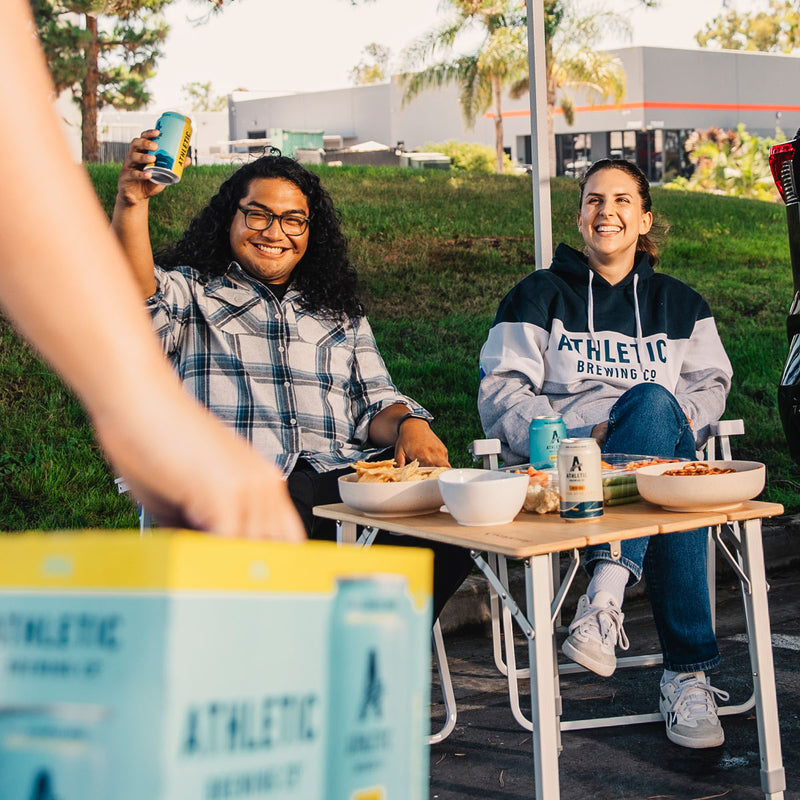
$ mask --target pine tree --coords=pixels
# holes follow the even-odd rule
[[[145,84],[153,73],[169,28],[158,13],[173,0],[31,0],[39,35],[57,91],[71,90],[81,109],[82,157],[85,162],[99,161],[97,122],[99,108],[109,105],[121,109],[135,110],[147,104],[150,97]]]

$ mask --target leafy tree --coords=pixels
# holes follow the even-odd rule
[[[452,169],[491,174],[496,171],[495,153],[492,147],[475,143],[460,142],[455,140],[449,140],[441,143],[428,143],[422,148],[422,152],[435,152],[442,153],[450,157]],[[511,171],[512,163],[508,155],[504,153],[504,171]]]
[[[198,112],[211,112],[224,110],[227,106],[227,97],[220,95],[214,95],[211,82],[207,82],[193,81],[182,86],[181,89],[183,95],[187,100],[191,110]]]
[[[152,74],[168,29],[158,13],[169,0],[33,0],[32,4],[41,42],[47,58],[57,91],[72,90],[74,98],[81,108],[82,156],[84,161],[98,161],[97,120],[99,109],[108,104],[116,108],[136,109],[146,104],[149,99],[144,83]]]
[[[778,200],[778,195],[769,166],[769,150],[771,146],[786,139],[780,131],[776,129],[776,139],[764,138],[749,134],[741,123],[736,130],[722,130],[716,127],[695,131],[687,138],[685,147],[696,170],[689,179],[680,177],[666,184],[665,188],[721,194],[761,200]]]
[[[790,53],[800,47],[800,14],[797,1],[783,0],[769,0],[767,10],[740,13],[732,9],[714,18],[704,29],[694,36],[700,47],[712,47],[737,50]]]
[[[99,109],[107,105],[122,109],[134,110],[146,105],[150,98],[145,82],[152,76],[169,29],[160,14],[161,10],[174,0],[30,0],[39,35],[57,91],[71,90],[81,110],[82,156],[84,161],[93,162],[98,160],[97,118]],[[193,0],[209,8],[209,13],[218,12],[229,0]]]
[[[502,97],[502,90],[521,80],[527,70],[527,34],[524,4],[517,0],[443,0],[450,13],[443,23],[417,39],[404,52],[406,68],[401,77],[404,84],[404,101],[408,101],[426,88],[455,83],[459,86],[459,100],[465,121],[472,127],[477,116],[494,106],[497,172],[502,172],[504,163]],[[472,52],[457,54],[461,41],[477,34],[482,38]],[[442,58],[429,66],[423,66],[438,57]]]
[[[356,85],[365,85],[383,82],[389,78],[389,64],[391,56],[391,49],[376,43],[371,43],[363,49],[361,61],[350,71],[350,81]]]

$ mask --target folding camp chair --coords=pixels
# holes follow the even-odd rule
[[[529,669],[517,669],[514,645],[514,628],[511,614],[490,584],[489,589],[494,660],[499,671],[508,678],[511,709],[515,719],[525,729],[532,730],[531,722],[523,713],[520,706],[518,680],[529,678]],[[720,527],[709,529],[707,573],[713,623],[715,619],[716,574],[715,553],[717,545],[739,578],[743,577],[738,555],[732,554],[731,549],[738,550],[740,539],[739,523],[730,523],[731,542],[726,542]],[[743,420],[722,420],[712,427],[711,434],[702,453],[697,457],[713,461],[719,457],[725,460],[731,460],[730,436],[744,434]],[[578,555],[575,551],[563,579],[561,573],[561,563],[557,554],[552,558],[553,584],[556,595],[556,607],[555,618],[557,623],[565,595],[579,566]],[[659,713],[561,722],[562,730],[619,725],[662,720]],[[482,461],[484,468],[499,469],[500,440],[475,440],[470,446],[473,459]],[[659,665],[662,661],[660,653],[617,658],[617,668],[624,668]],[[489,554],[489,563],[499,576],[503,584],[508,586],[508,566],[505,557]],[[719,713],[725,715],[745,712],[754,706],[755,698],[752,694],[744,703],[721,707]],[[559,675],[586,672],[586,668],[574,663],[559,664]]]

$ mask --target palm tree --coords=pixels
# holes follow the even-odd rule
[[[501,97],[503,89],[508,87],[512,97],[518,98],[529,89],[527,49],[527,23],[524,0],[444,0],[452,15],[442,26],[418,38],[405,51],[407,70],[400,76],[405,85],[404,102],[408,101],[425,88],[455,83],[460,87],[459,99],[466,122],[472,126],[476,117],[494,105],[494,113],[498,172],[502,171],[503,138]],[[569,125],[574,122],[574,103],[568,90],[578,88],[599,102],[611,97],[617,102],[625,95],[626,82],[622,63],[615,55],[597,50],[604,34],[614,32],[630,36],[630,24],[626,18],[611,11],[581,11],[576,0],[543,0],[545,15],[545,49],[549,145],[551,174],[555,172],[555,140],[553,120],[557,106],[561,108]],[[456,46],[475,30],[483,31],[483,39],[470,54],[456,56]],[[655,7],[660,0],[638,0],[644,7]],[[445,58],[429,66],[423,66],[438,56]]]
[[[592,100],[605,101],[610,97],[617,103],[625,96],[626,78],[622,63],[619,58],[610,53],[597,50],[604,34],[613,31],[629,37],[631,30],[628,20],[615,12],[601,11],[581,12],[577,6],[569,0],[545,0],[545,45],[547,112],[550,173],[555,175],[556,161],[554,118],[557,107],[561,109],[568,125],[574,123],[574,102],[569,90],[574,89],[581,90]],[[511,97],[517,98],[529,90],[529,82],[527,73],[510,88]],[[643,0],[644,5],[651,6],[650,2]]]
[[[401,76],[404,86],[404,99],[406,103],[426,88],[455,83],[460,87],[459,99],[465,121],[472,127],[477,116],[494,106],[497,170],[503,172],[503,135],[502,90],[520,82],[527,71],[527,37],[524,0],[445,0],[445,5],[449,6],[450,14],[443,24],[414,41],[403,53],[406,67]],[[457,45],[477,32],[482,37],[478,45],[471,53],[457,55]],[[436,57],[443,58],[432,65],[414,71]]]

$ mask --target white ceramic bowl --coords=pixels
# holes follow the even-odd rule
[[[643,467],[636,471],[636,480],[639,493],[646,500],[672,511],[722,511],[733,510],[746,501],[754,498],[760,494],[765,484],[765,465],[759,462],[733,460],[704,462],[711,467],[734,468],[735,472],[717,475],[673,476],[663,475],[665,471],[677,468],[682,464],[660,464]]]
[[[437,478],[423,480],[381,483],[373,482],[358,482],[356,473],[340,477],[338,481],[341,501],[353,509],[377,516],[419,515],[439,510],[442,503],[442,499]],[[435,468],[421,468],[421,472],[430,471]]]
[[[442,497],[447,509],[459,524],[469,526],[501,525],[511,522],[520,511],[525,500],[529,479],[528,474],[512,474],[507,472],[479,469],[452,469],[441,474],[438,479]]]

